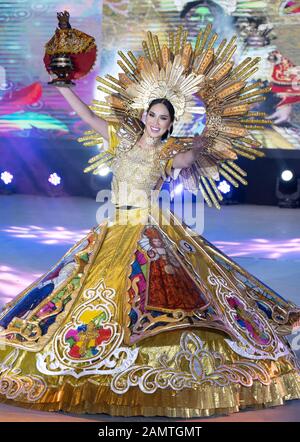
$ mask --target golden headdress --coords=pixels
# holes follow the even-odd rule
[[[167,140],[161,152],[161,158],[171,158],[178,153],[195,147],[199,153],[195,162],[190,168],[182,169],[176,179],[171,180],[171,194],[178,183],[182,183],[185,188],[195,193],[200,189],[209,206],[214,205],[219,208],[222,197],[215,183],[222,176],[234,186],[238,187],[239,183],[248,184],[245,180],[246,172],[232,161],[241,156],[251,159],[265,155],[259,149],[260,143],[253,138],[250,131],[263,129],[270,121],[266,119],[264,112],[250,112],[250,106],[265,99],[264,95],[270,88],[262,88],[260,82],[249,82],[249,78],[258,70],[259,57],[254,58],[248,57],[235,67],[232,57],[236,49],[235,36],[227,43],[226,38],[214,49],[218,34],[212,33],[210,23],[204,30],[199,32],[194,48],[188,41],[188,33],[180,26],[176,33],[169,33],[169,42],[161,46],[158,37],[150,32],[147,33],[147,40],[142,43],[144,55],[136,58],[130,50],[126,56],[122,51],[117,52],[122,59],[117,62],[123,71],[115,78],[108,74],[105,78],[96,77],[99,84],[98,89],[107,94],[105,101],[94,100],[91,109],[102,118],[111,123],[120,123],[130,145],[140,132],[139,121],[152,100],[156,98],[166,98],[173,104],[176,120],[188,113],[196,114],[203,113],[203,106],[197,106],[195,98],[201,99],[206,109],[206,128],[201,136],[188,138],[172,137]],[[96,173],[103,164],[108,164],[113,160],[114,152],[107,150],[89,160],[90,165],[84,171]],[[89,130],[79,140],[86,146],[91,146],[102,142],[102,138],[94,131]]]

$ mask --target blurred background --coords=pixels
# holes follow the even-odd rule
[[[233,189],[223,179],[219,188],[225,193],[225,204],[242,203],[298,207],[300,195],[299,185],[300,171],[300,57],[298,33],[300,21],[300,1],[287,1],[201,0],[197,1],[147,0],[141,2],[137,0],[82,0],[60,2],[55,0],[17,0],[1,3],[0,20],[0,194],[20,193],[53,196],[82,196],[93,198],[101,188],[110,186],[111,175],[107,169],[101,176],[85,175],[82,171],[88,158],[97,152],[97,147],[85,149],[77,141],[87,127],[77,117],[55,88],[47,84],[48,78],[43,61],[45,43],[51,38],[57,25],[56,12],[66,10],[71,14],[71,26],[95,37],[98,48],[97,60],[92,71],[76,84],[76,92],[85,102],[90,103],[93,97],[100,98],[101,92],[96,89],[96,76],[108,73],[115,75],[118,71],[117,50],[131,50],[138,55],[147,30],[157,33],[162,38],[181,24],[189,31],[190,39],[194,39],[201,28],[210,21],[221,39],[237,35],[238,50],[235,55],[236,61],[241,61],[248,56],[261,56],[260,68],[253,80],[259,79],[271,85],[272,91],[265,102],[257,108],[272,117],[274,123],[268,130],[256,135],[263,143],[266,156],[253,162],[243,158],[238,163],[247,169],[249,185],[245,188]],[[199,129],[199,121],[191,120],[178,123],[175,135],[188,135]]]

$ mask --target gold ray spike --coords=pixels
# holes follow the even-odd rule
[[[237,48],[237,46],[234,46],[228,53],[224,59],[223,62],[226,62],[230,60],[235,52],[236,52]]]
[[[152,60],[152,61],[156,62],[157,60],[157,59],[154,46],[153,37],[151,32],[149,30],[147,33],[148,43],[150,48],[150,52]]]
[[[227,42],[227,39],[223,39],[219,45],[216,51],[215,58],[216,56],[216,60],[217,60],[220,54]]]
[[[247,135],[247,130],[241,126],[241,127],[236,126],[229,124],[224,125],[219,129],[220,133],[222,133],[230,137],[235,137],[233,138],[240,137]]]
[[[179,54],[180,48],[181,39],[183,28],[183,26],[179,26],[177,30],[176,36],[175,39],[175,48],[174,53],[175,55]]]
[[[98,160],[103,159],[110,157],[112,156],[108,153],[106,152],[102,152],[92,157],[88,160],[88,163],[91,164]]]
[[[243,176],[247,176],[247,172],[238,166],[235,162],[231,161],[228,161],[227,164],[228,164],[234,169],[238,172],[239,172],[239,174]]]
[[[151,63],[151,60],[152,62],[151,57],[148,45],[146,41],[143,41],[142,44],[143,50],[146,57]]]
[[[109,104],[107,102],[98,100],[97,99],[93,99],[92,102],[92,104],[98,105],[100,106],[109,107]]]
[[[157,35],[155,35],[154,38],[154,45],[156,53],[157,60],[160,68],[163,66],[162,56],[160,47],[159,40]]]
[[[139,77],[136,68],[136,66],[131,63],[131,62],[122,51],[118,51],[118,55],[121,57],[124,62],[124,67],[125,65],[127,69],[126,74],[130,75],[133,78],[137,81],[139,81]],[[121,66],[121,60],[118,61],[119,66]],[[123,68],[122,68],[123,70],[125,69]]]
[[[244,82],[240,81],[240,82],[229,83],[228,85],[221,86],[221,90],[219,91],[218,92],[219,87],[217,90],[216,97],[220,100],[224,100],[228,97],[235,94],[240,91],[243,87],[244,86]],[[230,103],[233,104],[235,103]]]
[[[95,146],[95,145],[99,146],[99,149],[102,149],[103,147],[102,140],[98,139],[95,136],[93,139],[84,141],[80,141],[80,139],[77,140],[82,143],[85,147]]]
[[[227,62],[221,65],[217,65],[214,70],[214,67],[212,70],[209,74],[211,79],[217,82],[218,83],[228,75],[233,65],[233,62]]]
[[[218,200],[221,201],[223,200],[223,196],[216,185],[215,180],[214,182],[213,178],[209,177],[207,178],[216,195],[217,195]]]
[[[207,181],[205,177],[201,176],[201,180],[204,185],[205,188],[208,194],[210,199],[213,203],[216,208],[220,209],[220,206],[215,196],[212,191],[210,186]]]
[[[235,75],[247,65],[252,59],[251,57],[247,57],[232,70],[231,75],[233,77]]]
[[[125,109],[126,106],[125,105],[124,101],[118,97],[112,95],[107,97],[106,96],[107,102],[110,108],[117,109]]]
[[[247,113],[249,109],[249,105],[245,104],[239,104],[241,105],[236,105],[226,106],[223,110],[221,114],[223,117],[238,116],[243,115]]]
[[[163,45],[161,52],[162,56],[162,61],[164,69],[167,66],[168,62],[170,59],[170,49],[166,46],[168,45]]]
[[[220,168],[219,167],[219,171],[220,175],[221,175],[235,187],[238,188],[239,186],[238,182],[227,173],[224,169]]]
[[[267,115],[266,112],[250,111],[249,113],[248,111],[248,116],[251,117],[256,117],[260,116],[261,117],[265,117]]]
[[[235,147],[233,149],[238,155],[246,158],[251,160],[255,160],[256,158],[256,156],[252,155],[247,152],[241,150]]]
[[[84,173],[87,173],[99,168],[99,166],[103,164],[103,161],[98,161],[100,162],[97,162],[89,166],[84,169]]]
[[[81,141],[95,140],[93,139],[97,138],[101,139],[101,144],[103,144],[103,137],[98,134],[95,132],[96,133],[92,134],[93,133],[86,135],[83,137],[78,138],[78,141],[83,142]]]
[[[102,148],[103,144],[103,138],[101,137],[91,136],[90,138],[82,137],[78,138],[78,142],[80,142],[84,144],[82,145],[89,147],[89,143],[91,143],[93,140],[94,144],[93,145],[97,144],[101,145]],[[88,144],[86,144],[87,142]]]
[[[127,54],[130,59],[135,67],[136,67],[137,63],[137,59],[136,58],[132,52],[133,51],[128,51]]]
[[[86,147],[91,147],[99,144],[98,140],[96,139],[93,140],[85,142],[82,142],[83,146]]]
[[[259,80],[254,83],[252,83],[246,86],[245,87],[242,92],[243,93],[247,92],[254,89],[259,88],[262,86],[262,82]]]
[[[247,103],[249,104],[261,102],[266,100],[266,97],[264,96],[257,96],[257,97],[250,99],[244,100],[243,97],[238,97],[238,100],[243,103]]]
[[[97,89],[103,92],[104,93],[109,94],[109,96],[112,92],[113,91],[109,90],[106,88],[102,86],[97,86]]]
[[[180,53],[182,54],[184,50],[187,40],[188,36],[188,31],[184,31],[183,34],[182,38],[181,47]]]
[[[136,80],[136,77],[134,76],[133,75],[126,65],[120,60],[118,60],[117,63],[125,73],[126,75],[131,76],[133,76]]]
[[[257,57],[254,59],[239,71],[238,72],[234,74],[234,78],[237,79],[238,79],[244,76],[244,74],[248,73],[251,69],[252,68],[260,61],[260,57]]]
[[[258,147],[258,148],[262,146],[262,143],[259,141],[255,139],[246,137],[241,137],[239,141],[243,141],[242,142],[251,146],[253,146]]]
[[[218,63],[222,62],[228,54],[235,42],[237,38],[236,36],[233,36],[227,45],[219,56],[217,60],[215,61]]]
[[[268,93],[272,90],[271,89],[270,87],[267,87],[263,88],[257,89],[252,92],[246,94],[245,95],[243,90],[242,93],[241,98],[245,98],[246,99],[256,96]]]
[[[258,125],[256,124],[269,125],[273,122],[267,119],[256,119],[250,118],[248,119],[243,119],[239,120],[241,124],[242,123],[247,124],[251,124]],[[250,117],[249,114],[246,116]]]
[[[84,135],[98,134],[99,133],[94,130],[95,129],[90,129],[85,131],[84,130]]]
[[[200,55],[203,51],[208,38],[211,32],[212,26],[210,23],[208,23],[204,31],[203,36],[201,40],[201,41],[197,55]]]
[[[111,112],[111,108],[98,106],[89,105],[88,107],[92,110],[97,113],[109,113]]]
[[[222,162],[221,167],[231,175],[238,181],[243,184],[246,185],[249,183],[243,178],[233,169],[227,164]]]
[[[214,46],[215,43],[218,37],[218,34],[216,33],[214,34],[213,34],[207,45],[207,49],[209,49]]]
[[[132,73],[134,73],[135,69],[135,67],[125,55],[122,51],[118,51],[118,54],[122,59],[127,66],[131,69]]]
[[[198,69],[197,74],[204,74],[208,69],[211,65],[214,59],[214,52],[213,48],[206,50],[202,58]]]
[[[262,131],[266,129],[265,126],[252,125],[248,125],[244,124],[244,127],[248,129],[249,130],[257,130]]]
[[[187,43],[183,49],[182,54],[182,62],[181,62],[185,69],[186,71],[190,66],[190,62],[192,54],[192,45],[189,43]]]
[[[200,30],[197,36],[197,37],[194,50],[195,55],[197,55],[197,51],[198,51],[200,45],[201,39],[203,32],[204,31]]]
[[[257,148],[253,148],[245,146],[246,145],[241,145],[240,143],[236,141],[232,141],[232,145],[238,147],[236,148],[241,149],[246,152],[252,154],[258,157],[263,157],[265,156],[264,152],[263,152]]]
[[[104,77],[107,79],[111,82],[122,88],[121,84],[120,86],[119,80],[108,74]]]
[[[174,34],[173,32],[169,32],[169,49],[172,54],[174,51]]]
[[[199,188],[204,198],[204,199],[209,207],[212,207],[212,203],[206,192],[203,187],[200,181],[199,184]]]

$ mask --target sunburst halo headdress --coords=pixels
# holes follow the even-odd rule
[[[126,56],[122,51],[118,52],[122,60],[117,61],[123,72],[116,78],[108,74],[105,78],[96,77],[99,84],[98,89],[107,94],[105,101],[94,100],[90,108],[102,118],[111,123],[118,123],[127,136],[128,146],[135,140],[140,130],[139,121],[153,99],[166,98],[171,102],[175,110],[175,118],[179,119],[191,112],[194,118],[203,113],[203,107],[196,104],[195,97],[200,98],[205,105],[206,113],[206,128],[201,137],[192,137],[186,138],[172,137],[167,140],[161,152],[162,158],[171,158],[178,153],[194,148],[200,153],[191,168],[182,169],[176,179],[171,179],[170,188],[172,194],[177,184],[182,183],[184,188],[193,192],[201,191],[208,205],[220,208],[221,195],[215,183],[221,176],[237,188],[239,183],[246,184],[246,172],[233,162],[240,156],[252,159],[265,154],[259,149],[261,145],[250,132],[262,129],[269,123],[263,112],[250,112],[250,106],[266,99],[263,95],[269,91],[269,87],[261,88],[261,81],[249,82],[249,78],[258,70],[259,57],[254,58],[248,57],[236,66],[232,59],[236,48],[234,35],[229,42],[225,39],[214,49],[218,35],[212,32],[210,24],[198,34],[194,47],[187,41],[188,33],[180,26],[176,33],[170,32],[168,44],[161,45],[157,36],[148,31],[146,41],[142,42],[144,54],[136,58],[130,50]],[[85,171],[96,173],[104,164],[109,165],[115,154],[107,149],[91,159]],[[89,130],[79,139],[86,147],[102,143],[102,138],[95,131]]]

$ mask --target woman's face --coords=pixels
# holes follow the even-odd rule
[[[148,112],[146,116],[145,127],[147,135],[153,138],[160,138],[164,135],[167,130],[169,130],[172,125],[171,117],[167,108],[164,104],[159,103],[152,106]]]

